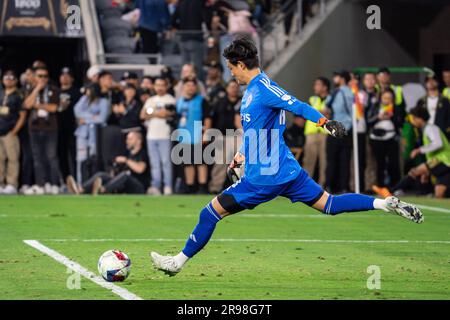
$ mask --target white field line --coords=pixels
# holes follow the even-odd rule
[[[438,207],[423,205],[416,205],[421,209],[423,209],[433,211],[446,213],[450,213],[450,209],[447,209]],[[449,205],[450,207],[450,202]]]
[[[280,214],[272,213],[264,214],[252,213],[238,214],[237,217],[252,218],[285,218],[289,219],[328,218],[330,217],[317,211],[317,214]],[[171,218],[197,218],[199,214],[181,214],[177,215],[169,214],[166,215],[162,214],[155,215],[151,214],[146,214],[140,215],[130,214],[130,216],[126,216],[126,218],[134,217],[139,218],[158,218],[162,217]],[[20,214],[14,215],[0,214],[0,218],[49,218],[67,217],[71,218],[76,216],[70,215],[62,215],[56,214],[52,215]],[[360,214],[344,215],[345,218],[355,219],[379,217],[386,217],[389,215],[385,215],[370,213]],[[422,209],[443,213],[450,213],[450,209],[424,205],[418,205],[416,206]],[[96,218],[106,216],[110,217],[110,214],[89,214],[87,215],[81,215],[82,218]]]
[[[220,239],[212,239],[209,241],[218,242],[261,242],[284,243],[352,243],[375,244],[384,244],[388,243],[399,244],[450,244],[450,240],[354,240],[312,239],[247,239],[225,238]],[[187,239],[165,238],[149,238],[147,239],[46,239],[43,241],[58,242],[185,242]]]
[[[126,300],[141,300],[143,299],[133,293],[132,293],[127,290],[112,283],[106,281],[102,278],[98,276],[82,266],[66,257],[54,250],[44,245],[36,240],[23,240],[24,243],[49,256],[58,262],[62,264],[102,287],[113,292],[115,294]]]
[[[252,218],[256,219],[260,218],[295,219],[313,219],[320,218],[318,219],[329,218],[329,216],[319,213],[315,214],[264,214],[244,213],[235,215],[235,217],[244,218]],[[111,214],[98,214],[76,215],[45,215],[27,214],[7,215],[0,215],[0,218],[34,218],[38,219],[47,218],[90,218],[111,217]],[[165,215],[163,214],[146,214],[138,215],[130,213],[130,216],[122,215],[120,216],[127,219],[132,218],[173,218],[177,219],[184,218],[198,218],[199,214],[180,214],[176,215],[170,214]],[[386,218],[386,215],[377,215],[372,213],[370,214],[356,214],[343,216],[346,218],[354,219],[352,218],[362,219],[378,217]]]

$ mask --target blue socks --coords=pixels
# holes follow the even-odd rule
[[[190,258],[200,251],[207,243],[211,237],[217,223],[217,222],[221,220],[221,216],[216,212],[211,203],[210,203],[201,211],[198,223],[187,241],[185,246],[183,250],[182,249],[183,254]]]
[[[366,195],[358,194],[345,194],[337,196],[329,195],[329,196],[324,209],[324,214],[335,215],[345,212],[364,211],[374,210],[374,202],[375,198]]]
[[[182,252],[186,257],[191,258],[201,250],[209,241],[215,229],[216,225],[222,218],[213,207],[210,202],[205,208],[203,208],[200,214],[198,223],[186,243]],[[374,202],[375,198],[366,195],[356,194],[345,194],[337,196],[330,195],[325,206],[324,211],[325,214],[334,215],[345,212],[363,211],[374,210]]]

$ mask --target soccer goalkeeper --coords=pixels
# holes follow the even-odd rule
[[[392,212],[417,223],[423,222],[423,215],[416,206],[403,202],[392,196],[385,199],[378,199],[365,195],[355,194],[331,195],[322,189],[300,166],[283,140],[283,133],[285,129],[285,111],[289,111],[315,123],[333,137],[340,138],[346,134],[344,126],[336,121],[330,121],[309,105],[299,101],[277,85],[260,70],[257,49],[251,41],[244,38],[234,40],[225,50],[223,54],[233,77],[242,85],[247,85],[242,101],[240,114],[244,132],[242,148],[236,155],[229,169],[233,169],[245,160],[245,175],[239,180],[212,200],[200,213],[198,224],[189,237],[183,250],[177,256],[164,256],[151,251],[151,257],[156,268],[170,275],[174,275],[181,271],[185,263],[202,249],[210,239],[217,223],[227,216],[248,209],[253,209],[258,205],[280,196],[286,197],[293,202],[301,202],[327,215],[335,215],[345,212],[380,210]]]

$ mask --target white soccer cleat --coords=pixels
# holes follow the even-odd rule
[[[390,211],[395,213],[399,215],[416,223],[421,223],[425,220],[419,208],[414,205],[401,201],[395,196],[390,196],[385,199],[386,201],[387,207]]]
[[[151,252],[150,254],[154,267],[159,270],[170,276],[174,276],[181,271],[182,267],[178,266],[173,256],[163,256],[155,252]]]
[[[13,195],[17,194],[17,188],[12,185],[8,185],[3,188],[2,189],[0,192],[2,194],[9,195]]]

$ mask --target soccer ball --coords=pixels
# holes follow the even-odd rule
[[[101,275],[106,281],[110,282],[123,281],[129,276],[130,272],[131,265],[131,261],[128,256],[124,253],[118,250],[108,250],[100,256],[98,263],[98,270]]]

